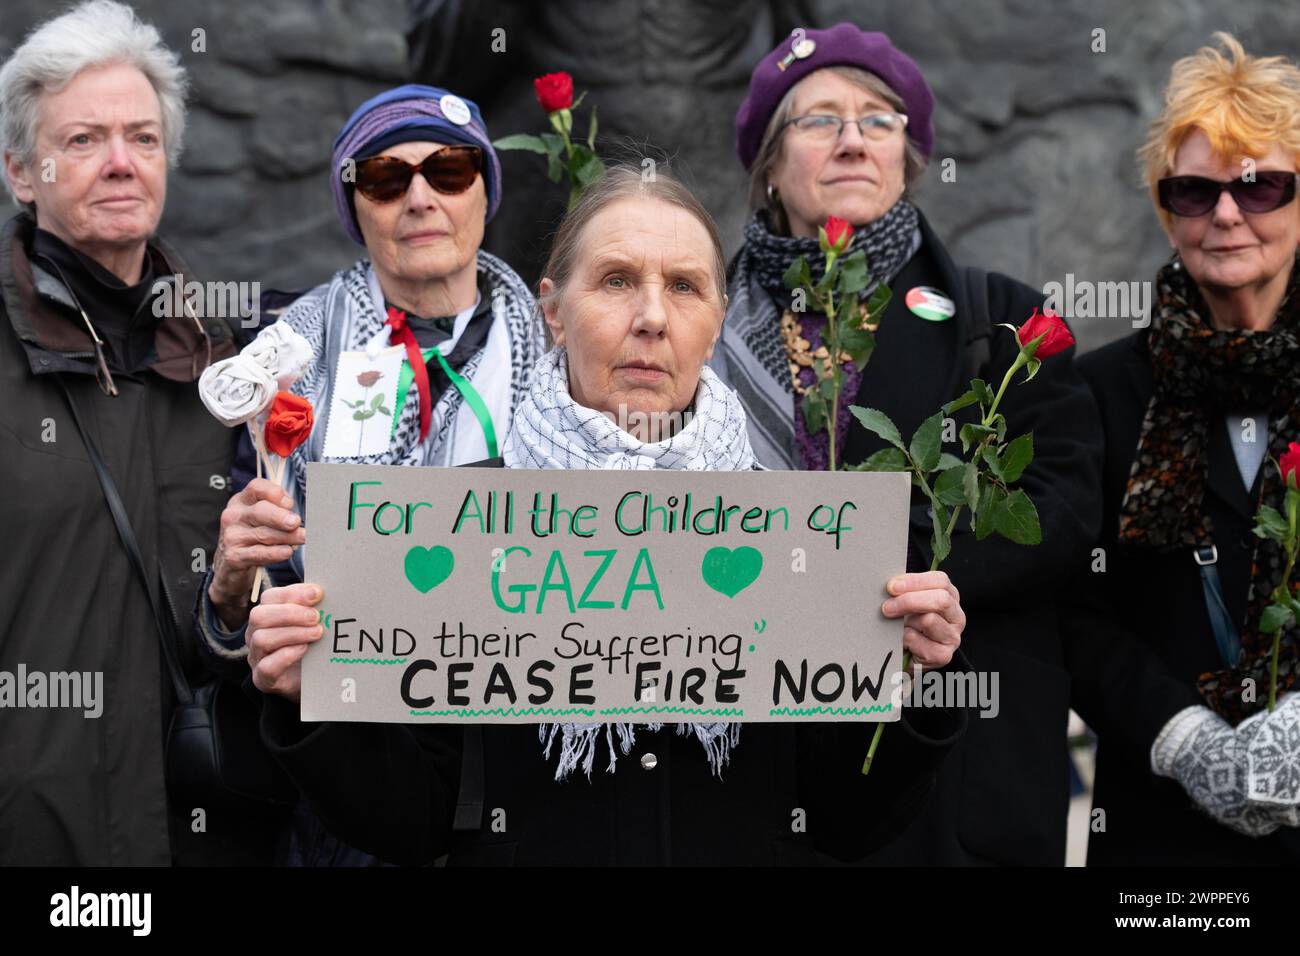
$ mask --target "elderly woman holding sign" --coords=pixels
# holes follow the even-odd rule
[[[280,464],[281,483],[253,477],[254,448],[246,439],[236,475],[246,483],[223,513],[221,537],[197,619],[209,646],[231,657],[241,657],[255,574],[260,567],[289,562],[276,573],[281,580],[301,579],[306,462],[320,460],[399,465],[451,465],[495,455],[543,345],[531,292],[508,265],[480,249],[485,225],[502,202],[500,167],[476,105],[443,89],[408,84],[377,96],[359,106],[335,140],[331,186],[344,231],[366,247],[368,256],[288,305],[281,321],[309,353],[305,370],[292,382],[292,392],[314,406],[316,423],[305,443]],[[257,372],[236,361],[214,372],[205,400],[229,424],[257,410],[239,407],[239,397],[256,392],[242,379]],[[221,413],[228,394],[237,406]]]
[[[448,853],[450,863],[773,863],[815,860],[817,850],[857,855],[889,839],[914,811],[933,777],[933,768],[963,731],[962,711],[907,710],[899,733],[885,737],[878,771],[866,778],[860,772],[872,725],[688,724],[672,735],[654,726],[550,725],[539,735],[530,727],[463,727],[299,722],[300,662],[309,645],[323,636],[316,609],[322,589],[309,583],[269,590],[250,618],[249,657],[255,685],[267,694],[262,727],[264,739],[333,831],[363,849],[396,863],[428,863]],[[712,221],[690,192],[662,172],[648,184],[635,169],[615,169],[585,192],[557,234],[540,288],[543,313],[557,346],[543,358],[496,464],[514,468],[606,468],[739,471],[757,468],[739,400],[705,365],[719,335],[725,308],[721,249]],[[939,667],[952,661],[966,619],[945,573],[900,574],[889,582],[884,614],[905,620],[905,645],[917,660]],[[467,785],[479,806],[514,806],[507,837],[473,814],[452,820]],[[675,768],[668,779],[652,776],[657,762],[645,753],[632,781],[620,757],[657,730],[654,746]],[[556,784],[577,765],[589,769],[599,741],[610,741],[609,770],[576,787]],[[644,429],[664,416],[687,423],[657,442]],[[805,832],[790,823],[797,807],[818,821]],[[638,424],[629,432],[614,422],[621,409]]]
[[[543,335],[530,291],[509,266],[480,248],[486,224],[500,205],[503,191],[499,163],[477,106],[444,89],[408,84],[380,94],[359,106],[335,139],[331,181],[335,206],[346,233],[366,249],[367,256],[286,306],[281,320],[263,331],[249,351],[214,370],[201,385],[207,406],[228,426],[254,418],[253,435],[261,437],[260,411],[273,397],[277,382],[258,367],[285,357],[258,347],[263,341],[305,351],[307,362],[279,383],[291,392],[272,408],[267,425],[275,425],[279,404],[313,410],[315,422],[302,444],[266,442],[266,450],[279,454],[266,478],[254,477],[254,442],[245,435],[233,473],[237,490],[222,514],[220,540],[195,613],[200,636],[220,667],[245,673],[245,630],[260,570],[267,567],[278,582],[301,580],[306,463],[321,460],[415,466],[460,464],[496,454],[542,349]],[[289,853],[294,862],[352,861],[347,849],[314,834],[318,823],[301,813]]]

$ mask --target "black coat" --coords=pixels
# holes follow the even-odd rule
[[[1074,348],[1048,359],[1033,382],[1011,385],[1004,403],[1010,437],[1033,431],[1035,457],[1020,483],[1038,508],[1044,543],[1022,547],[996,536],[977,542],[964,518],[954,533],[952,553],[942,565],[960,592],[968,620],[961,647],[974,670],[997,673],[1000,711],[994,718],[972,717],[958,754],[940,769],[935,789],[907,832],[869,860],[877,863],[945,865],[986,863],[1060,865],[1064,862],[1069,795],[1067,732],[1070,692],[1058,603],[1065,581],[1082,565],[1100,524],[1099,477],[1101,435],[1094,404],[1073,363]],[[1003,275],[959,268],[922,215],[922,246],[891,283],[894,294],[877,334],[877,345],[854,403],[885,410],[906,438],[944,403],[964,391],[971,377],[981,377],[995,389],[1019,351],[1015,336],[997,323],[1022,324],[1043,301],[1042,293]],[[906,291],[926,285],[944,292],[955,302],[955,317],[945,322],[922,321],[905,307]],[[846,442],[844,461],[854,464],[885,445],[855,423]],[[928,503],[918,489],[912,509],[911,540],[930,557]],[[973,407],[956,414],[958,423],[977,420]],[[959,455],[959,443],[944,448]]]
[[[5,480],[0,515],[7,555],[0,593],[0,671],[102,673],[102,715],[87,719],[79,709],[7,709],[0,711],[0,865],[154,865],[220,858],[227,839],[240,833],[234,822],[211,813],[206,834],[192,834],[189,807],[169,807],[163,780],[163,743],[174,695],[162,668],[158,633],[144,587],[128,561],[85,446],[55,375],[61,373],[120,490],[160,604],[176,619],[181,663],[196,680],[201,673],[189,612],[202,573],[194,549],[209,558],[226,492],[236,436],[217,422],[200,403],[195,380],[207,360],[207,347],[190,317],[163,318],[157,325],[153,357],[140,372],[113,371],[118,394],[110,398],[96,383],[92,341],[61,280],[28,259],[35,221],[23,213],[6,223],[0,241],[0,464]],[[222,319],[205,319],[213,360],[233,354],[236,329]],[[192,275],[164,243],[150,242],[157,276]]]
[[[1093,805],[1104,812],[1105,830],[1089,833],[1088,865],[1198,865],[1300,863],[1300,832],[1285,828],[1262,840],[1241,836],[1198,811],[1176,781],[1155,776],[1150,770],[1149,749],[1160,728],[1181,708],[1202,703],[1194,688],[1198,675],[1222,667],[1208,616],[1200,573],[1189,549],[1164,554],[1117,546],[1118,517],[1139,440],[1141,424],[1154,388],[1145,330],[1084,356],[1078,363],[1099,404],[1105,432],[1103,531],[1098,544],[1105,551],[1105,573],[1086,572],[1077,590],[1086,604],[1074,617],[1073,656],[1076,708],[1099,736]],[[1255,540],[1251,530],[1260,492],[1260,476],[1248,492],[1237,468],[1224,419],[1217,415],[1210,434],[1205,508],[1212,525],[1225,604],[1237,623],[1244,620]]]
[[[563,784],[554,781],[554,755],[546,761],[534,726],[467,726],[300,722],[297,706],[277,697],[263,699],[262,737],[334,837],[391,863],[466,865],[778,865],[854,859],[890,841],[915,815],[944,757],[965,731],[968,719],[962,710],[905,708],[902,719],[883,736],[869,777],[859,772],[876,726],[870,723],[745,725],[721,780],[713,777],[699,741],[668,726],[657,733],[641,732],[632,753],[620,755],[615,773],[605,773],[602,755],[589,782],[579,771]],[[960,655],[950,668],[968,669]]]

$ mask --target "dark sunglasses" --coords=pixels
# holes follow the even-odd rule
[[[1253,182],[1241,179],[1224,182],[1197,176],[1177,176],[1160,179],[1157,186],[1159,204],[1165,210],[1181,217],[1198,217],[1208,214],[1215,208],[1223,191],[1227,190],[1242,212],[1261,213],[1273,211],[1291,202],[1296,194],[1296,173],[1280,171],[1261,171],[1255,173]]]
[[[373,202],[386,203],[400,199],[405,195],[415,174],[420,173],[431,187],[439,193],[451,195],[462,193],[470,187],[482,170],[483,151],[477,146],[455,145],[433,152],[418,164],[411,164],[392,156],[375,156],[357,162],[355,187],[360,193]]]

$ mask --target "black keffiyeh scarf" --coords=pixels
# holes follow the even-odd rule
[[[1193,548],[1210,543],[1213,529],[1202,507],[1206,485],[1210,428],[1229,413],[1252,409],[1269,410],[1268,457],[1276,460],[1300,434],[1300,266],[1294,268],[1274,325],[1266,331],[1219,330],[1210,322],[1209,309],[1191,277],[1176,258],[1157,273],[1157,297],[1148,341],[1156,389],[1144,416],[1139,444],[1120,511],[1119,539],[1123,544],[1160,551]],[[1273,636],[1259,632],[1260,617],[1285,569],[1285,555],[1275,543],[1260,539],[1255,544],[1246,618],[1241,630],[1241,656],[1235,667],[1200,675],[1197,688],[1210,706],[1235,724],[1266,704]],[[1298,666],[1295,628],[1283,633],[1279,655],[1278,684],[1280,692],[1295,685]],[[1282,510],[1285,490],[1275,467],[1266,459],[1259,502]],[[1243,680],[1254,679],[1257,702],[1242,701]]]
[[[751,436],[758,459],[771,468],[825,470],[828,458],[829,432],[810,436],[806,432],[781,332],[781,314],[791,294],[784,284],[785,272],[800,254],[808,261],[814,283],[824,275],[824,259],[816,237],[791,237],[773,233],[766,213],[760,210],[745,228],[745,239],[730,286],[730,303],[714,367],[723,380],[741,394],[751,421]],[[879,219],[855,230],[845,256],[862,249],[874,283],[860,295],[865,300],[879,282],[890,282],[920,246],[919,213],[911,203],[901,199]],[[814,351],[822,345],[826,316],[810,310],[797,316],[800,334]],[[851,362],[845,365],[844,395],[856,396],[863,372]],[[850,423],[849,400],[841,403],[837,439],[840,448]],[[815,375],[810,367],[801,372],[801,385],[810,385]]]

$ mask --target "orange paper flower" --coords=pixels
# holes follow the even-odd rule
[[[266,422],[264,434],[266,448],[285,459],[307,439],[311,432],[314,422],[312,405],[304,398],[285,391],[279,391],[272,404]]]

